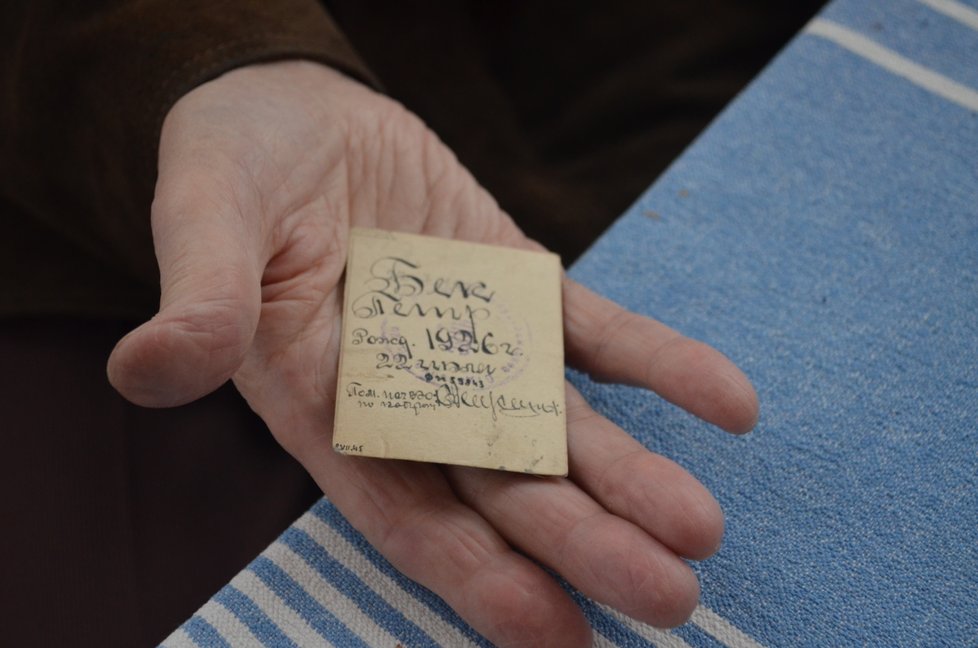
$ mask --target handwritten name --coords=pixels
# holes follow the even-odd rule
[[[383,315],[392,315],[402,317],[433,317],[455,321],[470,320],[473,324],[477,320],[486,320],[490,315],[490,310],[484,306],[490,304],[495,294],[484,281],[466,281],[444,277],[427,278],[421,271],[421,265],[399,257],[382,257],[370,265],[370,276],[366,282],[368,290],[357,296],[351,303],[353,315],[364,320]]]

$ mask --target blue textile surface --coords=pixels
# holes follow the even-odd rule
[[[929,68],[974,88],[978,88],[978,39],[974,30],[916,0],[889,0],[882,2],[875,0],[848,0],[829,4],[821,13],[821,17],[866,34],[879,43]]]
[[[763,413],[757,432],[743,439],[729,439],[645,393],[574,380],[594,404],[652,448],[680,461],[718,495],[729,521],[721,553],[699,567],[705,603],[759,641],[771,645],[906,645],[978,645],[978,156],[978,115],[929,93],[822,39],[803,34],[571,271],[573,277],[637,310],[656,317],[723,350],[749,374],[758,389]],[[978,74],[978,34],[970,32],[971,69]],[[825,13],[854,15],[846,2]]]
[[[639,312],[651,315],[724,351],[753,378],[763,412],[757,431],[741,439],[725,435],[645,391],[595,383],[572,371],[569,377],[597,408],[652,449],[677,460],[715,492],[727,515],[726,541],[716,557],[696,565],[704,600],[690,623],[669,633],[647,628],[575,594],[596,630],[597,645],[624,646],[978,646],[978,108],[978,40],[976,0],[895,0],[884,7],[865,0],[833,2],[770,66],[572,269],[571,276]],[[165,641],[170,646],[254,645],[487,646],[442,601],[397,572],[324,499]]]

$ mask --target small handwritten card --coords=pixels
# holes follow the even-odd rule
[[[546,475],[567,475],[560,267],[557,255],[376,230],[354,228],[351,233],[344,298],[343,325],[333,448],[344,454],[456,464]]]

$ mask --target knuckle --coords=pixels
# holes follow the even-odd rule
[[[612,314],[603,316],[600,322],[595,325],[597,344],[593,346],[590,365],[598,369],[599,378],[605,372],[604,368],[607,364],[606,359],[606,354],[612,343],[620,335],[623,330],[634,322],[636,317],[633,313],[617,307]]]

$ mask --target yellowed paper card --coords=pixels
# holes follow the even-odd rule
[[[547,475],[567,475],[560,263],[556,255],[376,230],[352,229],[345,287],[342,340],[333,444],[336,451],[347,454],[474,466]]]

